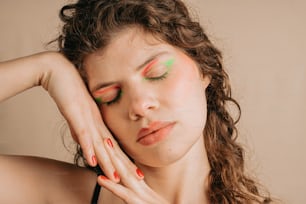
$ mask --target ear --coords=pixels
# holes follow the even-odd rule
[[[211,81],[211,76],[209,75],[203,75],[201,78],[202,83],[205,90],[207,88]]]

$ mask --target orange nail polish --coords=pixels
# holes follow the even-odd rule
[[[107,138],[107,144],[112,148],[113,148],[113,144],[110,138]]]
[[[118,173],[117,172],[116,170],[114,173],[114,177],[116,180],[120,180],[120,177]]]
[[[108,180],[108,178],[106,176],[102,175],[98,176],[103,180]]]
[[[95,155],[93,155],[92,158],[93,165],[96,166],[97,164],[97,160]]]
[[[144,176],[143,172],[138,168],[136,170],[137,175],[141,178],[145,177]]]

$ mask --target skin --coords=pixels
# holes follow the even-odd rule
[[[85,61],[85,67],[88,77],[90,93],[103,101],[117,100],[112,104],[101,103],[99,107],[105,123],[126,153],[133,158],[136,165],[143,171],[145,176],[144,181],[138,181],[132,176],[126,176],[126,171],[133,171],[134,167],[130,161],[114,148],[108,147],[107,151],[111,156],[113,162],[121,177],[121,182],[117,184],[102,177],[98,180],[103,187],[102,198],[107,204],[111,199],[113,203],[121,203],[110,191],[129,203],[133,203],[125,197],[131,194],[136,197],[151,191],[143,191],[143,189],[150,189],[157,193],[156,197],[160,196],[170,203],[203,203],[208,202],[205,193],[207,183],[206,179],[210,169],[206,153],[202,132],[205,126],[206,106],[205,90],[210,81],[208,76],[202,77],[195,62],[179,49],[160,41],[136,27],[132,27],[120,32],[105,49],[88,56]],[[174,126],[164,139],[149,146],[143,145],[137,142],[137,135],[140,129],[154,121],[161,121],[174,122]],[[167,76],[160,80],[151,80],[155,77],[159,77],[165,74]]]
[[[8,203],[21,204],[25,203],[38,204],[55,204],[68,203],[80,204],[89,203],[92,195],[96,180],[96,174],[84,168],[77,168],[75,165],[49,159],[24,156],[8,156],[0,155],[0,161],[1,165],[0,172],[0,178],[1,182],[0,187],[0,203]]]
[[[111,82],[117,87],[123,88],[121,100],[117,103],[100,109],[105,120],[103,121],[96,105],[88,93],[80,77],[71,63],[60,54],[55,52],[40,53],[33,55],[0,63],[0,101],[32,87],[41,85],[45,88],[56,103],[60,111],[67,120],[73,136],[81,145],[89,162],[92,166],[98,161],[107,177],[99,177],[97,182],[104,187],[98,203],[157,203],[161,204],[172,203],[205,203],[206,180],[209,169],[203,139],[202,130],[205,124],[206,104],[204,92],[209,82],[209,77],[202,78],[195,63],[180,50],[164,43],[157,41],[149,35],[143,33],[138,30],[132,29],[122,31],[103,52],[97,52],[87,57],[86,64],[92,96],[98,89],[94,90],[98,84]],[[0,203],[30,203],[34,204],[51,203],[89,203],[97,179],[95,173],[83,168],[78,168],[73,165],[58,161],[46,159],[22,156],[9,156],[1,155],[0,160],[1,165],[0,172]],[[135,141],[139,130],[155,120],[166,121],[172,121],[176,124],[165,139],[153,145],[145,147]],[[104,121],[113,133],[123,148],[135,161],[136,165],[132,163],[113,138],[108,129],[104,126]],[[151,77],[158,77],[168,71],[166,79],[152,81]],[[157,61],[151,68],[146,65],[155,54]],[[103,138],[110,138],[114,146],[110,147],[108,140]],[[139,172],[140,168],[144,174],[144,179]],[[109,90],[116,91],[116,87]],[[146,66],[148,71],[143,72]],[[90,68],[95,70],[94,75]]]
[[[4,100],[32,87],[39,86],[43,87],[53,99],[61,113],[67,121],[73,137],[81,146],[85,157],[90,165],[95,166],[98,162],[107,176],[115,181],[114,175],[115,169],[110,160],[103,145],[103,137],[112,137],[102,120],[100,113],[95,103],[89,94],[80,76],[74,66],[62,54],[55,52],[44,52],[28,56],[7,61],[0,63],[0,101]]]
[[[53,52],[46,52],[33,55],[0,63],[0,101],[10,97],[34,86],[43,86],[54,100],[68,123],[75,140],[79,141],[90,164],[95,165],[98,161],[107,176],[98,177],[98,182],[103,187],[99,200],[99,204],[111,203],[116,204],[126,203],[130,204],[141,203],[163,204],[176,203],[209,203],[205,194],[207,187],[207,177],[210,168],[207,159],[202,133],[205,123],[206,107],[205,90],[209,83],[209,76],[201,77],[196,63],[180,50],[165,43],[158,41],[150,35],[143,33],[139,28],[131,28],[120,33],[114,38],[108,47],[87,57],[85,66],[89,76],[89,87],[93,96],[107,101],[119,96],[120,100],[108,106],[101,103],[100,112],[87,90],[73,65],[59,53]],[[93,191],[97,178],[95,173],[85,168],[79,168],[74,165],[49,159],[25,156],[14,156],[0,155],[0,203],[28,203],[35,204],[70,203],[79,204],[90,203]],[[164,139],[152,145],[146,146],[139,144],[136,139],[139,130],[152,122],[157,121],[174,121],[174,126]],[[119,145],[132,157],[136,164],[132,163],[125,153],[121,149]],[[113,133],[116,139],[111,135],[104,122]],[[162,76],[163,80],[151,80]],[[102,113],[104,121],[100,118]],[[101,96],[107,93],[107,97]],[[148,66],[153,59],[152,65]],[[120,90],[121,94],[116,94]]]
[[[88,92],[80,76],[73,65],[63,56],[59,53],[55,52],[45,52],[3,62],[0,63],[0,101],[4,100],[32,87],[41,86],[48,92],[67,121],[74,139],[80,143],[88,162],[92,165],[97,165],[97,160],[107,176],[115,181],[114,172],[115,170],[103,144],[103,137],[112,137],[103,122],[98,109]],[[96,180],[96,174],[84,168],[76,168],[74,165],[52,160],[23,156],[14,156],[0,155],[0,161],[1,165],[0,172],[0,203],[30,203],[34,204],[51,203],[89,203]],[[73,189],[67,186],[78,186],[78,190]]]

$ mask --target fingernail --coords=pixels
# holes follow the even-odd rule
[[[141,178],[144,178],[144,175],[142,171],[138,168],[136,170],[137,175]]]
[[[99,179],[105,180],[109,180],[106,176],[102,175],[98,176],[101,178]]]
[[[107,144],[112,148],[113,148],[113,144],[110,138],[107,138]]]
[[[93,155],[92,158],[93,165],[96,166],[97,164],[97,160],[95,155]]]
[[[116,170],[114,173],[114,177],[118,182],[120,179],[120,177],[118,173],[117,172]]]

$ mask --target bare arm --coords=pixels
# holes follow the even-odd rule
[[[63,162],[35,157],[19,156],[0,156],[0,181],[1,179],[0,188],[0,203],[11,203],[18,204],[29,203],[33,204],[52,203],[90,203],[90,199],[95,185],[95,177],[94,173],[82,168],[77,167]]]
[[[97,138],[101,138],[102,129],[96,124],[90,122],[96,119],[100,123],[99,126],[104,126],[100,118],[98,110],[96,110],[95,105],[88,93],[79,75],[73,65],[63,56],[59,53],[55,52],[45,52],[0,63],[0,101],[6,99],[35,86],[43,86],[49,93],[56,103],[59,109],[68,122],[71,130],[74,134],[75,138],[81,145],[89,164],[94,166],[96,163],[92,159],[95,154],[93,149],[92,142],[90,139],[93,135]]]
[[[1,101],[17,94],[27,89],[40,85],[40,81],[43,76],[47,71],[47,67],[44,64],[44,57],[45,53],[39,53],[39,54],[12,60],[0,63],[0,101]]]
[[[73,64],[58,52],[45,52],[29,56],[0,63],[0,101],[15,95],[23,91],[32,87],[42,85],[54,100],[57,106],[67,121],[75,139],[81,146],[87,161],[90,165],[95,166],[98,161],[106,176],[112,180],[117,181],[114,175],[115,169],[111,159],[106,150],[103,142],[103,138],[112,138],[112,136],[104,124],[99,111],[95,103],[89,94],[79,74]]]

